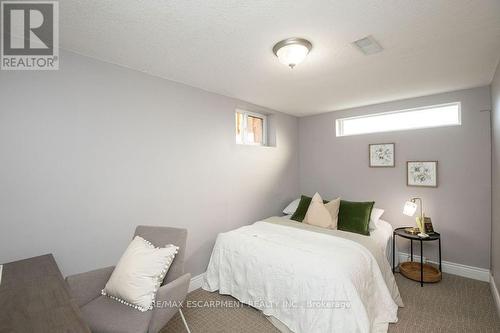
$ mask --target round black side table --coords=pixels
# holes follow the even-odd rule
[[[410,262],[400,264],[400,273],[406,277],[416,281],[420,282],[422,288],[424,283],[431,282],[438,282],[441,278],[442,267],[441,262],[441,243],[440,234],[438,233],[429,234],[429,237],[425,238],[422,238],[417,235],[410,234],[405,232],[406,227],[401,227],[394,230],[393,235],[392,254],[393,258],[392,269],[394,274],[396,268],[395,265],[395,249],[396,236],[411,240],[410,241]],[[433,266],[423,263],[423,242],[438,241],[439,249],[439,269],[438,274],[439,280],[435,281],[424,281],[424,269],[427,271],[438,271]],[[420,241],[420,254],[421,262],[413,264],[413,241]],[[413,275],[401,269],[401,264],[411,264],[411,269],[415,270],[416,266],[420,269],[420,275],[419,279]]]

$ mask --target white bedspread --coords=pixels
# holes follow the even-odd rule
[[[375,243],[379,245],[386,257],[391,266],[392,264],[392,243],[393,229],[391,225],[387,222],[383,220],[379,220],[377,229],[373,230],[370,230],[370,237]]]
[[[342,237],[342,231],[331,230],[328,234],[295,228],[290,225],[297,222],[274,220],[277,223],[259,222],[228,232],[219,234],[208,267],[203,289],[231,295],[241,301],[261,310],[266,315],[275,317],[295,333],[324,332],[387,332],[388,322],[396,322],[398,305],[402,306],[402,302],[390,268],[378,246],[370,244],[366,247],[355,241]],[[372,252],[377,251],[376,256],[384,258],[383,273]],[[362,241],[372,242],[367,236]]]

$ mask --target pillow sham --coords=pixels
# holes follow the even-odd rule
[[[340,197],[337,198],[332,200],[324,204],[327,209],[332,217],[332,220],[333,224],[331,228],[333,229],[337,229],[338,225],[338,217],[341,199]]]
[[[298,222],[302,222],[304,219],[310,204],[313,198],[303,195],[302,194],[297,208],[290,219]],[[323,199],[323,203],[328,203],[328,201],[324,200]]]
[[[380,208],[373,207],[371,212],[369,226],[370,230],[372,230],[377,229],[378,225],[378,222],[385,211],[382,209],[378,209]]]
[[[299,202],[298,206],[296,210],[293,214],[291,218],[291,220],[296,220],[294,221],[302,222],[304,219],[307,212],[309,206],[311,202],[312,198],[304,195],[302,195]]]
[[[374,202],[353,202],[341,200],[340,205],[339,212],[338,229],[341,230],[356,233],[363,235],[370,235],[369,228],[370,217]]]
[[[337,229],[338,214],[340,203],[340,197],[325,204],[324,204],[322,199],[318,192],[313,197],[310,204],[303,222],[304,223],[320,227],[332,229]]]
[[[293,201],[283,210],[283,214],[287,215],[294,214],[298,207],[299,203],[301,199],[299,198]]]
[[[178,250],[177,246],[170,244],[163,248],[157,248],[152,244],[140,236],[136,236],[129,245],[120,259],[101,294],[109,297],[121,303],[132,307],[140,311],[144,312],[151,309],[156,297],[156,293],[160,286]]]

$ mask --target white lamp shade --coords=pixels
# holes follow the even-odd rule
[[[304,61],[309,52],[309,50],[306,46],[298,44],[292,44],[290,45],[286,45],[277,50],[276,54],[280,62],[284,64],[293,68],[296,65]]]
[[[404,214],[408,216],[413,216],[415,213],[417,209],[417,204],[413,202],[409,201],[407,201],[404,206],[403,213]]]

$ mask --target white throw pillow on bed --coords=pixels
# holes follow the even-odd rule
[[[297,209],[300,202],[300,198],[293,201],[283,210],[283,214],[287,215],[291,215],[294,214]]]
[[[303,223],[309,224],[325,228],[333,229],[337,229],[338,215],[340,204],[340,198],[331,201],[326,204],[323,204],[323,200],[318,192],[313,197],[310,205],[308,209],[305,217]]]
[[[383,209],[375,208],[376,207],[372,208],[369,225],[369,228],[372,230],[376,229],[377,227],[378,222],[383,214],[384,214],[384,210]]]
[[[163,248],[157,248],[148,241],[137,235],[129,245],[116,266],[110,278],[105,287],[102,291],[102,295],[105,295],[124,304],[144,312],[151,309],[156,297],[156,293],[160,286],[178,250],[177,246],[170,244]]]

